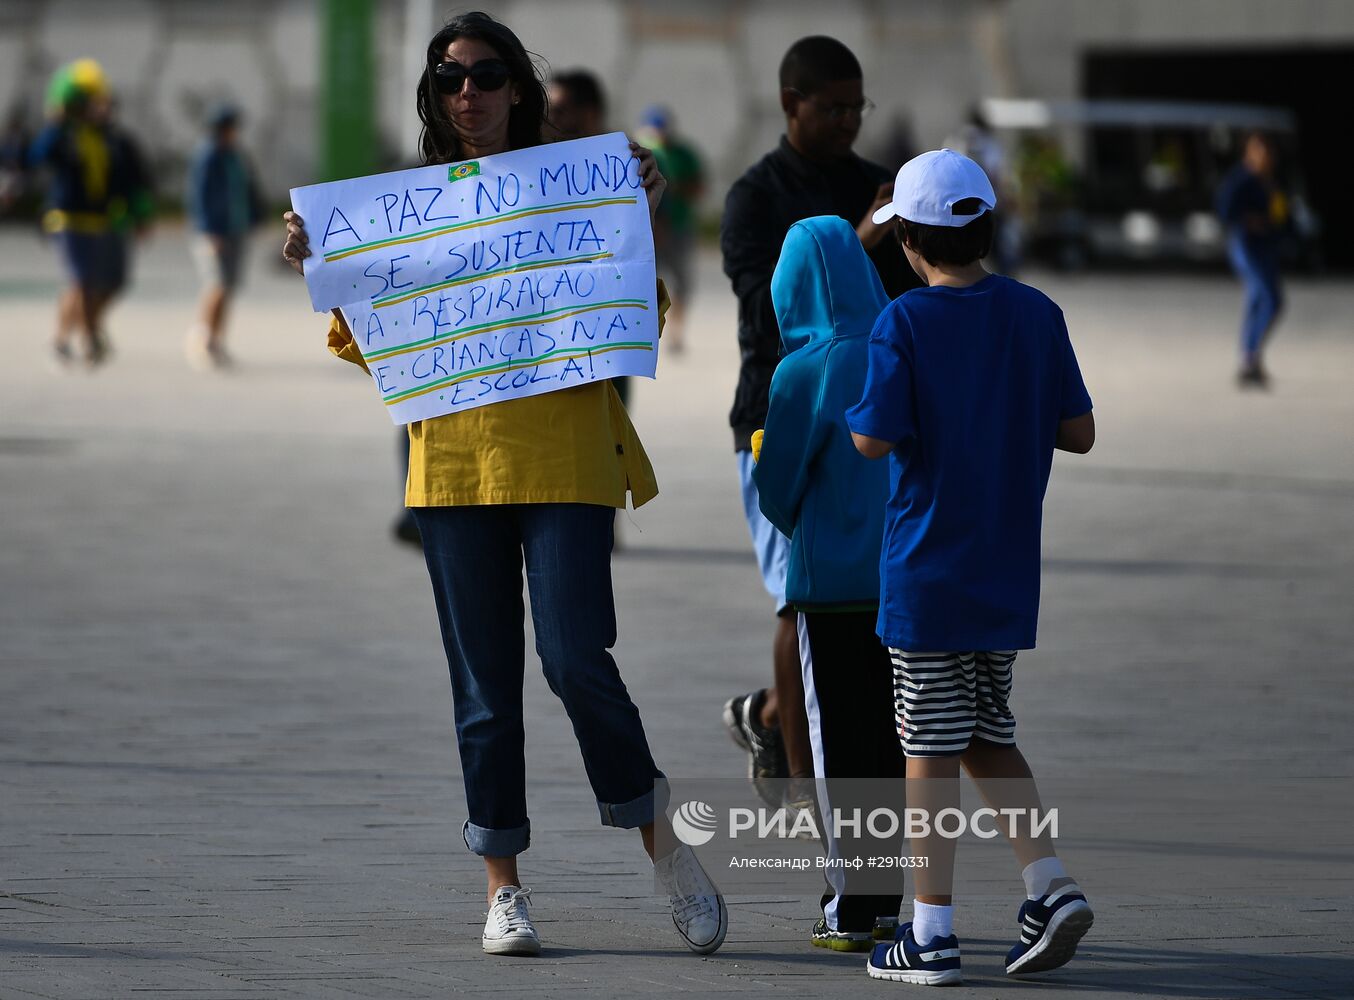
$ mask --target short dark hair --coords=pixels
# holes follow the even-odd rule
[[[806,95],[816,93],[827,84],[844,80],[856,80],[864,78],[859,62],[849,48],[835,38],[819,35],[805,37],[794,43],[785,54],[780,65],[779,80],[781,89],[792,89]]]
[[[605,115],[606,103],[603,89],[596,75],[585,69],[574,69],[560,72],[552,76],[551,83],[562,87],[569,95],[573,102],[581,107],[594,109]]]
[[[212,132],[217,132],[230,128],[238,126],[241,120],[241,111],[232,104],[222,103],[212,107],[207,114],[206,122],[208,130]]]
[[[963,266],[986,257],[991,249],[994,233],[993,213],[989,210],[961,227],[922,224],[903,219],[898,220],[898,239],[933,266],[945,265]],[[950,211],[956,215],[970,215],[982,208],[982,203],[977,197],[957,201]]]
[[[420,136],[420,153],[424,164],[454,162],[463,158],[463,147],[455,126],[447,114],[433,80],[434,67],[442,62],[446,48],[459,37],[466,37],[481,41],[490,46],[508,66],[511,79],[517,90],[519,102],[511,108],[508,125],[508,145],[513,150],[540,145],[547,98],[544,87],[530,56],[516,35],[505,25],[483,12],[474,11],[456,16],[434,35],[428,46],[425,66],[418,85],[417,109],[423,127]]]
[[[1253,129],[1244,133],[1241,142],[1241,148],[1244,149],[1253,142],[1257,142],[1264,146],[1271,154],[1276,153],[1277,149],[1274,137],[1265,131],[1257,129]]]

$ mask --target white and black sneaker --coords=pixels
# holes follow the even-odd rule
[[[894,944],[877,944],[867,962],[867,973],[872,978],[883,980],[935,986],[952,985],[962,983],[961,958],[957,936],[935,937],[923,947],[916,942],[912,929],[912,923],[908,922],[899,927]]]
[[[1061,887],[1036,900],[1027,900],[1021,904],[1017,918],[1021,925],[1021,938],[1008,954],[1005,971],[1010,975],[1022,975],[1051,970],[1066,964],[1074,956],[1078,943],[1095,922],[1092,910],[1079,888],[1073,883]]]
[[[723,709],[723,721],[732,741],[749,753],[749,780],[763,800],[775,809],[783,804],[785,779],[788,775],[788,767],[780,732],[762,727],[757,719],[766,695],[765,689],[734,697],[726,702]]]
[[[488,954],[525,956],[538,955],[541,949],[540,940],[528,914],[527,903],[531,890],[513,886],[503,886],[496,891],[491,904],[482,938],[482,948]]]
[[[826,918],[820,917],[811,929],[811,942],[813,946],[840,952],[862,952],[871,951],[874,945],[874,939],[871,931],[853,932],[834,930],[828,927]]]
[[[659,881],[669,893],[673,922],[687,946],[697,954],[711,954],[724,942],[728,926],[728,915],[724,900],[688,845],[679,845],[670,855],[655,862],[655,872]]]

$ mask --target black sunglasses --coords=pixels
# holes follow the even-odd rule
[[[491,58],[479,61],[468,69],[458,62],[452,61],[438,63],[432,67],[432,75],[435,86],[440,93],[448,95],[460,93],[467,75],[480,91],[495,91],[502,88],[510,80],[511,74],[507,65],[503,60]]]

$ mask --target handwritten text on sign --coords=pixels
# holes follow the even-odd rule
[[[501,400],[542,393],[620,375],[654,376],[658,327],[652,238],[646,200],[624,135],[615,134],[508,153],[466,163],[428,167],[292,190],[293,207],[306,221],[313,256],[306,262],[306,280],[315,309],[341,308],[394,422],[404,423]]]

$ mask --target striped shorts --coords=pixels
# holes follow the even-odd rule
[[[905,754],[910,757],[945,756],[962,754],[974,737],[994,743],[1014,746],[1015,720],[1008,705],[1015,652],[913,652],[889,648],[893,666],[895,720]]]

